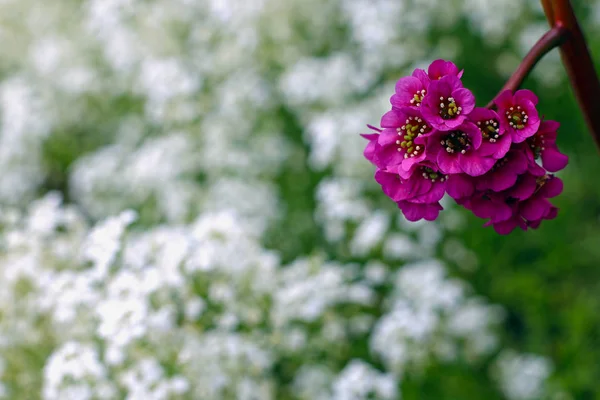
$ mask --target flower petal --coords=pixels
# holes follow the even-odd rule
[[[396,203],[403,213],[406,219],[410,221],[417,221],[421,219],[425,219],[429,221],[433,221],[438,217],[439,213],[443,208],[439,203],[429,204],[416,204],[405,201],[401,201]]]
[[[520,208],[520,212],[522,216],[526,219],[530,221],[534,221],[539,219],[543,217],[549,210],[552,206],[550,202],[544,198],[538,196],[534,196],[529,199],[522,204]]]
[[[412,203],[423,204],[432,203],[440,201],[444,194],[445,194],[446,184],[445,182],[440,182],[438,181],[433,184],[431,188],[428,192],[407,200]]]
[[[375,153],[376,151],[377,141],[379,134],[375,133],[373,134],[361,134],[361,136],[368,140],[369,140],[369,142],[366,147],[363,153],[364,157],[368,160],[373,163],[374,161]]]
[[[461,114],[466,115],[470,113],[474,109],[475,105],[475,98],[472,92],[465,88],[460,88],[453,91],[452,94],[456,102],[462,109]]]
[[[383,115],[380,123],[381,127],[386,128],[396,128],[400,127],[405,123],[406,118],[399,110],[393,109]]]
[[[458,156],[449,154],[445,151],[442,150],[438,152],[437,161],[440,171],[445,174],[455,174],[463,172],[459,163]]]
[[[462,155],[464,154],[459,154],[458,157],[460,168],[467,174],[471,176],[480,176],[488,172],[494,165],[496,161],[492,158],[482,157],[477,154],[473,152]]]
[[[559,152],[557,148],[553,146],[550,146],[545,148],[541,153],[542,163],[543,167],[550,172],[556,172],[561,170],[565,168],[569,160],[568,156],[564,154]]]
[[[508,196],[518,200],[525,200],[531,197],[534,193],[537,187],[536,177],[530,174],[524,174],[519,177],[516,184],[513,187],[508,193]]]
[[[515,228],[519,227],[526,231],[527,227],[521,220],[521,224],[517,216],[508,220],[496,223],[493,223],[493,227],[496,232],[501,235],[507,235],[511,233]]]
[[[509,90],[505,90],[497,96],[494,102],[498,108],[499,109],[499,113],[501,114],[501,110],[506,109],[507,109],[512,106],[513,102],[513,95],[511,91]]]
[[[552,198],[557,196],[562,193],[563,189],[563,183],[561,179],[557,177],[553,177],[548,179],[539,190],[539,195],[545,198]]]
[[[449,175],[447,182],[446,189],[448,194],[454,199],[458,199],[470,196],[474,193],[475,187],[472,180],[468,175],[460,174]]]
[[[537,105],[538,101],[538,99],[536,95],[531,91],[526,89],[523,89],[516,91],[514,95],[514,100],[516,104],[521,104],[522,100],[527,100],[534,104],[532,105]]]
[[[432,80],[436,80],[444,77],[448,75],[454,75],[458,77],[459,73],[458,67],[454,63],[441,59],[439,59],[432,62],[428,68],[428,75]]]
[[[413,77],[415,77],[420,80],[423,85],[426,89],[430,82],[430,78],[427,73],[422,69],[415,69],[412,74]]]
[[[494,190],[492,191],[499,192],[505,190],[515,185],[518,175],[510,171],[504,170],[506,171],[497,171],[489,180],[489,189]]]
[[[400,138],[396,130],[391,128],[386,128],[379,134],[379,138],[377,140],[378,144],[382,146],[386,146],[394,144],[395,145],[397,140]]]

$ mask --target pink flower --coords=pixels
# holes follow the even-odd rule
[[[537,220],[527,222],[528,227],[532,228],[533,229],[537,229],[540,225],[542,220],[551,220],[555,218],[558,214],[558,208],[553,206],[545,212],[544,216]]]
[[[532,136],[527,139],[527,143],[531,151],[529,154],[532,159],[537,159],[541,156],[542,164],[544,168],[550,172],[556,172],[565,168],[568,162],[568,156],[560,152],[557,147],[556,142],[557,131],[560,125],[559,122],[548,120],[542,122],[539,127],[539,130]]]
[[[513,212],[511,206],[507,204],[504,198],[501,194],[490,191],[479,191],[470,197],[460,200],[459,203],[474,213],[478,218],[489,219],[494,223],[504,221],[512,217]]]
[[[492,110],[484,108],[475,108],[469,115],[469,120],[476,124],[482,134],[483,141],[480,149],[480,153],[486,155],[491,155],[493,158],[498,159],[502,158],[509,150],[511,145],[511,137],[509,134],[505,134],[505,130],[500,124],[498,114]]]
[[[433,203],[441,200],[445,192],[446,182],[446,176],[428,167],[422,166],[418,172],[414,174],[408,179],[402,179],[398,173],[394,171],[386,171],[378,169],[375,174],[375,179],[382,187],[384,193],[394,201],[406,200],[418,204]]]
[[[528,159],[523,148],[517,148],[512,150],[501,159],[497,161],[489,172],[482,176],[477,181],[477,190],[491,190],[495,192],[500,192],[514,186],[517,181],[518,176],[526,172],[528,168]]]
[[[465,121],[467,115],[474,109],[475,103],[475,99],[472,93],[467,89],[463,88],[460,79],[453,75],[448,75],[438,80],[430,83],[428,90],[428,94],[423,100],[421,110],[425,119],[433,128],[444,131],[455,129]]]
[[[475,99],[472,93],[464,87],[460,79],[463,73],[451,61],[435,60],[427,70],[415,69],[411,76],[400,79],[396,85],[396,93],[391,97],[392,109],[381,118],[381,129],[370,126],[372,133],[361,135],[369,141],[363,155],[376,167],[375,180],[381,185],[383,192],[395,202],[409,221],[436,219],[442,209],[440,201],[446,193],[458,203],[487,221],[485,226],[492,226],[500,234],[508,234],[516,228],[536,229],[543,220],[556,218],[558,209],[548,201],[563,190],[562,181],[550,174],[565,167],[569,159],[556,146],[558,123],[553,121],[541,122],[536,107],[538,99],[530,90],[503,91],[495,101],[497,111],[475,107]],[[541,166],[537,161],[541,157]]]
[[[416,221],[423,218],[427,220],[433,220],[437,218],[439,211],[443,209],[439,203],[445,192],[446,182],[447,177],[428,167],[422,166],[417,173],[413,174],[409,179],[402,179],[397,173],[386,171],[378,170],[375,175],[375,179],[380,183],[385,194],[397,203],[407,219],[411,221]]]
[[[493,226],[494,230],[499,234],[504,235],[511,233],[514,229],[518,227],[525,231],[528,227],[527,222],[520,217],[517,210],[518,206],[513,207],[515,210],[509,219],[503,221],[497,222],[488,221],[484,226]]]
[[[431,63],[428,69],[428,77],[432,80],[438,80],[446,76],[451,75],[461,78],[463,74],[463,71],[459,71],[458,67],[454,63],[442,59],[438,59]]]
[[[450,131],[439,131],[432,135],[428,140],[428,147],[432,154],[431,158],[437,162],[440,170],[445,174],[450,174],[465,173],[472,176],[479,176],[484,174],[492,168],[496,160],[489,156],[480,155],[477,150],[481,146],[482,140],[482,136],[480,131],[472,122],[467,122]]]
[[[520,213],[522,217],[529,221],[535,221],[540,220],[549,215],[549,213],[553,206],[547,199],[558,196],[563,191],[563,183],[561,179],[551,175],[545,175],[537,179],[536,183],[537,185],[534,194],[525,201],[524,201],[520,207]]]
[[[393,109],[385,114],[382,118],[381,125],[384,129],[378,139],[378,148],[376,156],[376,163],[381,168],[388,169],[391,167],[400,166],[398,172],[403,178],[407,178],[411,175],[417,164],[425,160],[426,156],[426,144],[425,139],[433,133],[432,129],[421,117],[419,111],[407,108],[401,110]]]
[[[396,203],[408,221],[417,221],[423,219],[430,221],[437,219],[439,212],[444,209],[439,202],[428,204],[417,204],[411,203],[407,201],[400,201]]]
[[[476,178],[470,176],[466,174],[453,174],[448,176],[447,185],[446,189],[449,196],[458,201],[465,198],[472,196],[475,191]]]
[[[522,199],[525,195],[525,200],[520,202],[518,198],[508,197],[504,202],[511,207],[512,212],[510,217],[504,220],[492,219],[485,226],[492,225],[498,234],[508,234],[517,227],[526,230],[528,226],[535,230],[540,224],[542,220],[547,220],[554,219],[557,215],[558,209],[546,199],[558,196],[563,191],[563,184],[561,180],[551,175],[546,175],[536,178],[531,175],[526,175],[525,184],[518,190],[511,193],[521,193]],[[531,190],[532,177],[534,179],[533,184],[533,190]]]
[[[369,141],[365,149],[363,154],[365,158],[373,164],[377,164],[375,162],[375,157],[377,145],[378,138],[381,130],[371,125],[367,125],[368,128],[376,133],[365,134],[361,134],[361,136]]]
[[[393,107],[400,108],[409,107],[416,108],[420,107],[424,97],[426,96],[430,80],[425,71],[419,69],[415,69],[412,74],[413,75],[401,78],[396,84],[395,89],[395,94],[389,99]]]
[[[363,153],[364,157],[372,163],[374,163],[375,151],[379,134],[375,133],[371,134],[362,134],[360,135],[369,141]]]
[[[500,117],[500,126],[511,136],[513,143],[520,143],[535,134],[540,125],[540,120],[536,107],[538,100],[536,96],[530,90],[519,90],[513,95],[510,90],[506,90],[496,98],[495,103],[498,109],[498,114]]]
[[[512,187],[508,189],[503,193],[507,199],[513,199],[516,201],[522,201],[526,200],[532,196],[535,192],[537,187],[537,180],[539,176],[534,175],[529,172],[519,176],[516,183]]]

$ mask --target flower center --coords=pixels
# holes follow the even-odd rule
[[[483,139],[487,140],[491,143],[495,143],[499,138],[499,123],[495,120],[492,119],[484,121],[478,121],[477,123],[478,127],[482,133]]]
[[[400,152],[404,152],[404,158],[414,157],[420,155],[424,150],[424,145],[419,145],[414,143],[414,139],[430,131],[431,129],[422,118],[419,117],[409,116],[404,125],[397,129],[398,134],[402,139],[397,140],[395,143],[399,145],[398,150]]]
[[[454,98],[450,97],[446,99],[444,97],[440,97],[439,111],[439,115],[444,119],[450,119],[454,118],[460,114],[462,110],[462,107],[458,106]]]
[[[471,141],[466,133],[458,130],[453,131],[449,131],[447,135],[440,142],[445,149],[448,153],[453,154],[459,152],[464,155],[471,147]]]
[[[431,180],[431,182],[435,182],[438,180],[443,183],[448,177],[447,176],[435,171],[432,169],[428,167],[422,167],[421,170],[423,178],[426,179]]]
[[[534,158],[537,159],[540,157],[542,151],[545,150],[545,144],[544,135],[542,134],[537,134],[527,139],[527,142],[534,154]]]
[[[520,130],[525,128],[528,118],[527,112],[523,111],[520,106],[515,107],[510,107],[508,111],[506,111],[507,121],[508,119],[509,124],[512,128]]]
[[[423,90],[417,91],[414,95],[410,102],[412,105],[416,105],[417,107],[421,106],[421,103],[423,99],[426,94],[426,90],[424,88]]]

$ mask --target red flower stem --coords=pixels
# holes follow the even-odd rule
[[[525,79],[534,67],[541,59],[546,54],[553,49],[557,47],[567,39],[569,32],[568,30],[561,26],[555,26],[541,37],[527,54],[521,63],[503,87],[498,95],[506,90],[516,91],[522,84]],[[494,107],[494,98],[487,106],[488,109]]]
[[[546,14],[550,11],[548,18],[552,18],[551,25],[565,27],[569,33],[568,40],[561,45],[561,56],[574,91],[587,124],[598,147],[600,150],[600,83],[584,36],[569,0],[544,0],[543,3]],[[547,3],[551,1],[551,8]]]
[[[549,24],[551,25],[549,26],[554,26],[554,21],[555,23],[554,16],[554,12],[552,4],[552,0],[541,0],[542,5]]]

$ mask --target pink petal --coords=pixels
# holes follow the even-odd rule
[[[449,176],[446,187],[447,192],[452,198],[457,199],[466,197],[471,196],[474,192],[475,188],[473,182],[470,177],[462,174],[455,174]]]
[[[410,221],[417,221],[421,219],[425,219],[431,221],[435,220],[439,214],[439,211],[443,209],[439,203],[429,204],[416,204],[405,201],[401,201],[396,203],[403,213],[406,219]]]
[[[369,140],[369,142],[366,147],[363,153],[364,157],[368,160],[373,163],[376,151],[378,134],[361,134],[361,136]]]
[[[495,159],[500,159],[506,155],[510,149],[512,143],[509,135],[503,135],[494,143],[492,143],[487,141],[483,141],[478,151],[482,155],[487,156],[491,156]]]
[[[495,223],[494,222],[493,227],[496,232],[501,235],[507,235],[511,233],[514,229],[520,226],[523,230],[526,230],[526,226],[524,226],[520,225],[517,218],[511,218],[511,219],[501,222]]]
[[[534,196],[524,202],[520,208],[520,212],[522,216],[526,219],[530,221],[534,221],[540,219],[547,213],[549,209],[552,205],[545,199],[537,196]]]
[[[393,109],[383,115],[380,123],[381,127],[386,128],[396,128],[401,127],[404,123],[407,118],[397,110]]]
[[[538,101],[538,99],[536,95],[531,91],[530,90],[522,89],[523,90],[518,90],[514,95],[514,102],[517,104],[521,104],[522,100],[527,100],[534,104],[535,105],[537,105]]]
[[[517,175],[509,171],[503,172],[499,171],[494,174],[489,181],[489,188],[495,192],[499,192],[507,189],[515,185],[517,179]]]
[[[511,197],[520,200],[525,200],[531,197],[534,193],[537,187],[535,175],[526,174],[519,177],[516,184],[510,191],[508,194]]]
[[[470,90],[463,88],[453,90],[452,95],[457,103],[462,109],[461,114],[466,115],[470,113],[474,109],[475,105],[475,97]]]
[[[472,198],[471,205],[471,210],[477,217],[485,219],[490,218],[497,213],[497,206],[491,199],[487,198],[480,197]]]
[[[428,221],[433,221],[438,218],[439,212],[444,209],[443,208],[440,203],[436,203],[432,204],[429,204],[425,205],[423,212],[423,218]]]
[[[475,123],[488,120],[493,119],[497,121],[499,120],[497,113],[492,110],[487,109],[482,107],[475,107],[469,115],[469,120]]]
[[[556,172],[561,170],[565,168],[568,163],[569,157],[564,154],[559,152],[557,148],[551,147],[546,147],[546,149],[541,152],[542,163],[545,169],[546,169],[550,172]]]
[[[379,137],[377,141],[379,145],[383,146],[387,146],[393,144],[395,145],[397,140],[401,138],[400,137],[395,129],[389,128],[387,128],[382,131],[382,133],[378,135]]]
[[[414,157],[405,158],[401,164],[401,168],[399,168],[399,174],[403,177],[409,177],[412,173],[416,167],[418,163],[422,162],[426,157],[425,151],[421,155]]]
[[[412,74],[412,76],[413,76],[420,80],[421,82],[425,88],[429,85],[430,81],[430,79],[426,72],[422,69],[415,69]]]
[[[500,114],[503,109],[507,109],[511,107],[513,103],[513,95],[511,91],[510,90],[506,90],[501,93],[497,97],[494,101],[498,108]]]
[[[482,143],[482,134],[480,130],[476,125],[471,122],[466,122],[458,129],[467,134],[469,138],[474,149],[479,149]]]
[[[395,88],[396,94],[401,95],[405,94],[409,96],[409,100],[413,98],[414,94],[423,89],[423,85],[419,79],[415,77],[411,76],[407,76],[402,78],[397,81]]]
[[[438,126],[444,127],[443,122],[444,121],[438,113],[437,104],[430,104],[429,96],[425,96],[425,97],[420,108],[423,117],[427,123],[435,129],[439,129]]]
[[[539,190],[539,195],[545,198],[552,198],[557,196],[562,193],[563,189],[563,183],[561,179],[556,177],[553,177],[548,180],[545,183]]]
[[[528,164],[528,173],[538,177],[544,176],[546,173],[545,169],[540,166],[534,161],[529,161]]]
[[[445,76],[450,75],[458,75],[459,73],[458,69],[454,63],[440,59],[433,61],[430,65],[428,69],[428,74],[431,79],[439,79]]]
[[[496,161],[492,158],[482,157],[474,153],[466,154],[459,154],[458,156],[459,164],[462,170],[466,173],[471,176],[480,176],[488,172],[494,165]]]
[[[432,188],[428,192],[410,199],[408,200],[412,203],[425,204],[432,203],[440,201],[445,193],[446,183],[437,182],[432,185]]]
[[[538,133],[542,134],[547,138],[555,138],[558,130],[560,126],[560,123],[556,121],[550,120],[546,120],[542,122],[541,122]]]
[[[452,155],[443,150],[438,152],[437,161],[439,167],[442,173],[447,174],[454,174],[458,173],[463,172],[459,163],[458,157],[456,155]]]
[[[441,123],[439,122],[435,124],[433,122],[432,125],[433,127],[442,131],[447,131],[457,129],[463,124],[467,117],[462,114],[452,119],[445,120],[440,117]]]
[[[359,135],[366,139],[370,141],[377,140],[377,137],[380,135],[377,133],[373,133],[369,134],[361,134]]]

